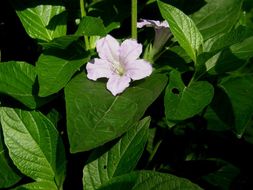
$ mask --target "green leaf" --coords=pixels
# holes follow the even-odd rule
[[[220,117],[219,119],[219,115],[212,109],[213,108],[209,106],[206,111],[204,115],[205,120],[206,118],[207,124],[207,128],[208,130],[219,131],[225,131],[229,129],[229,127],[225,122],[224,123]],[[221,105],[223,108],[224,103]]]
[[[97,190],[145,190],[154,190],[152,189],[159,190],[166,190],[164,189],[173,190],[171,189],[180,190],[178,189],[187,190],[199,190],[203,189],[201,188],[195,184],[186,179],[182,178],[169,174],[161,173],[153,171],[136,171],[138,172],[134,172],[117,177],[114,178],[102,187]]]
[[[210,103],[213,97],[213,88],[211,84],[206,81],[204,81],[192,82],[189,86],[185,86],[181,78],[180,73],[174,70],[170,74],[170,82],[166,89],[165,94],[164,100],[165,104],[165,112],[167,120],[183,120],[191,117],[199,113],[205,107]]]
[[[83,17],[81,21],[75,34],[76,35],[96,36],[105,36],[106,34],[106,29],[103,23],[103,22],[104,21],[99,18],[92,17],[88,16],[84,17]]]
[[[45,1],[42,3],[34,1],[23,1],[21,2],[17,0],[11,0],[12,3],[22,24],[25,29],[27,34],[32,38],[42,41],[50,41],[55,38],[66,35],[66,23],[67,21],[65,9],[62,5],[62,1],[59,0]]]
[[[240,26],[238,28],[234,29],[229,32],[228,32],[223,35],[222,35],[216,39],[214,41],[209,51],[216,52],[223,49],[235,44],[237,44],[243,42],[243,41],[253,35],[253,31],[246,27]]]
[[[223,49],[225,50],[221,51],[212,57],[205,63],[206,69],[206,71],[210,74],[221,74],[226,72],[233,71],[244,65],[245,61],[245,60],[238,59],[231,51],[230,49]]]
[[[34,95],[35,91],[36,73],[34,66],[24,62],[19,62],[11,61],[9,62],[4,62],[0,63],[0,92],[8,95],[12,97],[25,105],[30,108],[33,109],[42,104],[43,104],[44,100],[40,98],[37,97],[37,95]]]
[[[36,181],[41,181],[54,182],[57,186],[61,187],[62,177],[62,171],[65,170],[65,154],[62,142],[59,135],[57,131],[51,122],[43,115],[39,112],[33,111],[25,111],[18,109],[16,109],[1,107],[0,111],[1,117],[1,122],[4,136],[4,140],[9,152],[9,154],[14,163],[21,172]]]
[[[41,181],[37,182],[34,182],[19,186],[13,189],[14,190],[45,190],[47,189],[50,190],[48,189],[53,190],[58,190],[57,186],[54,183],[46,181]]]
[[[249,122],[253,114],[253,78],[251,75],[243,75],[245,76],[240,76],[232,77],[234,76],[224,78],[219,85],[225,92],[227,94],[232,106],[232,109],[233,115],[227,116],[229,117],[233,116],[234,120],[233,123],[229,123],[230,125],[233,124],[232,125],[235,129],[236,134],[240,137],[244,132],[248,122]]]
[[[242,42],[237,44],[232,45],[230,48],[233,54],[240,59],[244,59],[246,60],[252,57],[253,57],[253,36],[250,37],[246,39]]]
[[[241,7],[242,5],[242,0],[204,0],[208,3],[206,5],[192,15],[192,18],[203,36],[204,40],[206,40],[217,35],[217,34],[224,33],[228,32],[235,24],[238,19],[239,19]]]
[[[103,1],[105,0],[100,0],[98,1],[94,1],[90,4],[89,5],[89,15],[92,16],[101,18],[103,20],[108,32],[113,29],[118,28],[119,28],[121,22],[122,24],[124,20],[130,16],[131,12],[131,7],[129,3],[129,0],[120,0],[122,1],[116,0],[109,0]]]
[[[214,172],[207,174],[209,175],[204,175],[202,178],[210,184],[217,189],[225,190],[229,190],[231,189],[231,185],[236,179],[236,178],[240,173],[240,169],[233,165],[225,161],[221,160],[217,160],[216,163],[217,161],[216,165],[218,166],[218,169]]]
[[[70,35],[65,35],[67,36],[58,37],[53,39],[52,41],[48,42],[41,42],[40,45],[42,45],[44,49],[67,49],[69,46],[80,38],[80,36]]]
[[[164,19],[167,20],[170,26],[170,29],[180,45],[192,59],[195,63],[197,55],[200,51],[200,49],[203,43],[203,39],[201,33],[200,33],[192,20],[180,10],[168,4],[158,1],[158,5],[161,13]]]
[[[36,64],[37,74],[38,72],[39,92],[39,96],[43,97],[48,96],[57,92],[63,88],[71,78],[75,72],[79,70],[81,66],[88,62],[90,58],[88,53],[84,51],[82,47],[78,44],[79,43],[75,41],[69,45],[66,49],[58,48],[54,47],[46,49],[40,57]],[[57,46],[60,46],[61,41],[57,41]],[[62,41],[63,45],[65,45],[66,41]]]
[[[107,182],[114,177],[127,173],[133,170],[137,163],[137,162],[142,154],[145,145],[148,137],[148,129],[150,121],[150,118],[145,118],[138,123],[132,128],[108,151],[98,158],[96,157],[104,151],[104,147],[95,150],[92,154],[88,160],[88,164],[84,166],[83,175],[83,189],[88,190],[93,190],[97,189],[102,185]]]
[[[114,97],[107,89],[106,91],[105,83],[101,82],[88,80],[84,74],[80,74],[71,80],[65,88],[65,94],[67,118],[67,124],[68,136],[70,144],[70,151],[75,152],[86,151],[101,145],[121,135],[131,127],[136,122],[141,118],[148,107],[159,95],[164,88],[167,82],[167,78],[163,75],[154,75],[141,81],[137,81],[121,95]],[[83,138],[83,142],[79,140]]]
[[[8,155],[7,150],[3,145],[3,138],[2,134],[1,125],[0,126],[0,167],[1,165],[0,174],[0,188],[7,188],[17,183],[21,178],[20,174],[17,171],[15,167],[11,161]]]

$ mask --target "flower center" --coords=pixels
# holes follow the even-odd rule
[[[116,63],[111,64],[113,65],[113,69],[115,73],[116,72],[119,76],[123,76],[125,73],[125,69],[123,65],[118,62]]]

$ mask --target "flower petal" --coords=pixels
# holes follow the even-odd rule
[[[105,60],[95,58],[93,62],[88,62],[86,66],[87,73],[87,77],[92,80],[96,80],[103,77],[110,78],[113,72],[111,68],[111,63]]]
[[[135,61],[131,62],[130,62],[125,65],[126,73],[127,76],[134,80],[139,80],[146,77],[151,75],[152,71],[152,67],[150,63],[142,59],[138,60]]]
[[[161,22],[159,21],[147,19],[140,19],[140,22],[137,23],[137,27],[140,28],[145,27],[143,26],[149,27],[153,27],[157,29],[164,28],[169,28],[169,25],[167,21],[166,20]]]
[[[102,38],[96,42],[96,47],[98,54],[100,58],[108,61],[114,63],[119,61],[119,48],[120,46],[118,41],[110,35],[105,36],[107,37]]]
[[[122,92],[128,87],[131,80],[130,78],[126,76],[112,75],[109,79],[107,83],[107,89],[115,96],[120,93]]]
[[[140,55],[142,52],[142,45],[136,42],[138,41],[132,39],[128,39],[124,41],[123,41],[120,47],[120,63],[123,64],[136,60]]]

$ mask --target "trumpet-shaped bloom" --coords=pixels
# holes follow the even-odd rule
[[[148,53],[149,54],[147,59],[149,60],[150,59],[152,60],[155,55],[160,52],[162,48],[165,44],[169,38],[171,34],[170,32],[169,25],[167,21],[160,21],[145,19],[141,19],[140,22],[137,23],[137,27],[140,28],[145,27],[143,26],[149,27],[153,27],[155,30],[155,38],[153,43],[153,47],[151,49]]]
[[[87,77],[92,80],[96,80],[99,78],[108,78],[107,89],[115,96],[118,94],[123,92],[130,84],[131,80],[138,80],[144,78],[152,74],[152,68],[151,64],[144,60],[138,58],[142,52],[142,45],[135,40],[131,39],[127,39],[120,44],[116,39],[109,35],[106,36],[97,41],[96,46],[97,51],[100,58],[96,58],[92,61],[87,63],[86,70],[87,68]]]
[[[147,19],[140,19],[140,22],[137,23],[137,27],[140,28],[145,27],[143,26],[151,27],[155,27],[153,28],[157,29],[169,28],[169,25],[167,21],[159,21]]]

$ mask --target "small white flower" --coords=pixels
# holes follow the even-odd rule
[[[107,37],[102,38],[96,42],[96,47],[98,54],[100,58],[95,58],[92,62],[88,62],[86,67],[87,71],[87,77],[92,80],[96,80],[104,77],[109,79],[107,83],[107,89],[115,96],[124,91],[128,87],[131,80],[138,80],[144,78],[152,74],[152,68],[151,64],[146,61],[142,59],[138,59],[142,51],[142,45],[136,42],[138,41],[131,39],[124,40],[121,45],[116,39],[109,35],[105,36]]]

